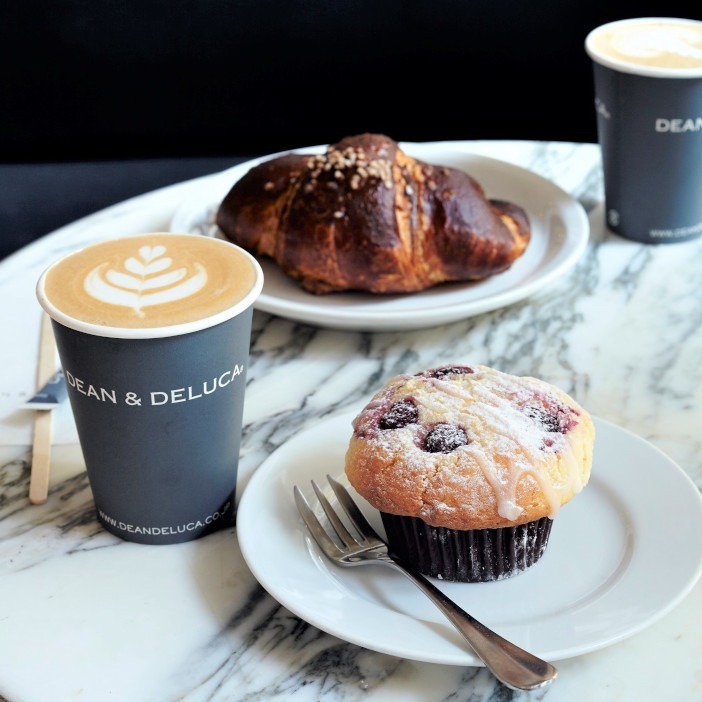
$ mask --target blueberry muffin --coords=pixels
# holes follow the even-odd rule
[[[586,486],[591,470],[595,431],[591,416],[561,389],[535,378],[514,376],[483,366],[452,365],[392,378],[356,417],[344,467],[349,481],[358,493],[381,513],[392,553],[427,575],[454,581],[475,582],[495,580],[519,573],[537,562],[546,548],[553,520],[561,508]]]

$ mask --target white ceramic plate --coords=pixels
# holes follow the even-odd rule
[[[420,328],[451,322],[502,307],[526,298],[565,275],[576,263],[584,251],[589,235],[589,223],[584,209],[578,202],[552,182],[528,170],[509,163],[469,152],[469,142],[403,143],[401,147],[409,154],[426,161],[467,171],[481,183],[488,197],[504,199],[520,205],[526,210],[532,224],[532,239],[525,253],[508,271],[479,282],[446,284],[420,293],[385,296],[356,293],[340,293],[318,296],[305,292],[271,260],[261,260],[265,278],[264,289],[256,304],[258,309],[287,318],[325,327],[354,330],[400,330]],[[265,159],[259,158],[210,177],[174,213],[169,227],[173,231],[220,235],[214,221],[217,207],[233,184],[251,168]],[[314,153],[324,151],[322,146],[299,149],[298,153]]]
[[[671,459],[642,439],[608,422],[596,420],[595,460],[590,484],[557,515],[545,555],[529,570],[500,582],[473,584],[434,582],[476,618],[514,642],[549,661],[572,657],[613,644],[640,631],[670,610],[690,591],[702,572],[702,498],[692,481]],[[327,561],[310,538],[293,504],[293,485],[298,484],[312,504],[316,504],[310,485],[311,478],[327,489],[326,474],[343,477],[343,462],[354,413],[347,413],[323,421],[293,438],[270,456],[254,474],[243,493],[238,511],[237,534],[244,558],[257,579],[272,596],[298,616],[326,632],[369,649],[414,660],[457,665],[481,665],[437,609],[401,575],[380,566],[343,569]],[[378,531],[384,534],[378,514],[352,492]]]

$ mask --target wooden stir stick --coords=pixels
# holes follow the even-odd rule
[[[48,499],[48,491],[51,455],[52,431],[52,410],[36,410],[32,451],[32,461],[30,475],[29,498],[31,504],[43,504]],[[50,317],[44,313],[42,319],[40,337],[37,378],[37,386],[40,390],[56,371],[56,349]]]

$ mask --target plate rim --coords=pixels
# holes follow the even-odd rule
[[[547,190],[559,207],[559,212],[569,218],[565,235],[556,243],[557,249],[544,274],[537,276],[535,280],[519,283],[476,300],[455,301],[419,309],[395,309],[359,310],[352,305],[316,305],[314,296],[310,294],[310,299],[302,302],[266,292],[265,287],[255,304],[256,309],[291,320],[328,328],[361,331],[395,331],[420,329],[451,322],[503,308],[528,298],[565,276],[580,261],[590,239],[590,222],[582,203],[555,182],[521,165],[471,150],[472,141],[447,141],[413,142],[402,141],[398,144],[411,155],[413,150],[423,152],[417,156],[431,162],[431,152],[450,152],[483,166],[503,169],[515,180],[530,181]],[[317,153],[325,149],[327,144],[290,149],[251,159],[209,176],[198,189],[193,191],[172,213],[169,226],[170,231],[184,231],[180,223],[186,218],[185,212],[193,209],[195,203],[202,200],[213,182],[225,181],[237,173],[239,178],[256,165],[287,153]],[[456,282],[456,286],[477,284]],[[417,296],[431,291],[420,291]]]
[[[346,408],[319,418],[302,429],[282,444],[265,459],[251,476],[241,495],[237,513],[236,535],[244,561],[260,584],[271,596],[301,619],[335,637],[370,650],[421,662],[454,665],[484,666],[482,661],[468,651],[438,654],[419,653],[415,650],[382,644],[368,638],[348,635],[316,617],[310,617],[309,610],[297,606],[297,602],[291,602],[272,579],[262,578],[256,555],[255,538],[248,537],[249,525],[253,528],[253,519],[246,521],[248,512],[254,508],[249,506],[259,483],[274,479],[281,466],[275,466],[283,457],[291,441],[302,442],[314,432],[323,431],[328,424],[350,421],[361,408],[353,405],[353,409]],[[538,652],[542,657],[552,661],[564,660],[602,649],[631,637],[652,625],[672,610],[690,593],[702,576],[702,552],[685,582],[678,583],[675,595],[653,612],[622,628],[615,635],[609,634],[601,640],[579,645],[563,646],[554,651]],[[694,492],[697,497],[696,517],[702,525],[702,496],[690,476],[663,451],[639,435],[606,419],[592,416],[596,426],[607,427],[624,440],[637,442],[647,450],[654,453],[681,480],[691,499]],[[311,542],[300,519],[295,527],[303,534],[305,545]],[[422,621],[393,610],[391,616],[404,617],[403,621],[412,620],[420,625]],[[364,607],[377,608],[381,605],[362,599]],[[304,555],[309,558],[312,567],[312,554],[305,550]],[[322,555],[318,554],[319,562],[327,564]],[[288,499],[293,503],[292,491]],[[386,613],[389,608],[382,608]]]

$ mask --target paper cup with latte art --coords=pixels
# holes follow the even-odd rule
[[[702,235],[702,21],[674,18],[637,18],[613,22],[594,29],[586,38],[585,47],[593,62],[598,136],[602,151],[605,188],[606,223],[611,230],[630,239],[645,243],[667,243],[687,241]]]
[[[227,242],[195,235],[155,233],[104,241],[73,252],[50,266],[42,275],[37,285],[38,302],[51,317],[99,521],[109,531],[129,541],[151,544],[172,544],[195,539],[234,522],[235,495],[253,304],[262,289],[263,274],[256,260],[243,250]]]

